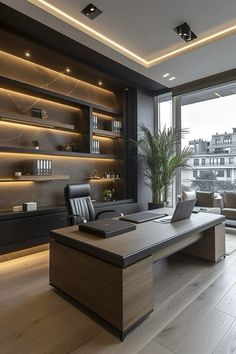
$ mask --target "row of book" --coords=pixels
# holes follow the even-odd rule
[[[97,129],[98,127],[98,116],[97,115],[93,115],[92,124],[94,129]]]
[[[112,121],[111,122],[111,131],[117,133],[122,133],[123,129],[122,123],[123,122],[114,120]]]
[[[99,154],[100,152],[100,142],[97,140],[93,139],[92,142],[92,153],[95,154]]]
[[[52,160],[36,159],[38,160],[33,160],[25,161],[24,166],[24,173],[25,175],[44,176],[52,175],[53,171],[53,165]]]
[[[121,121],[116,120],[112,120],[104,123],[104,129],[108,131],[111,131],[117,133],[122,133],[123,129],[123,125]],[[97,115],[93,115],[92,124],[94,129],[98,129],[98,117]]]

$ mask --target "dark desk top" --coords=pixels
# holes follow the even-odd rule
[[[206,213],[200,213],[196,214],[192,214],[191,218],[173,223],[167,224],[158,223],[151,221],[136,225],[137,229],[133,231],[106,239],[93,235],[84,232],[78,231],[78,226],[73,226],[52,231],[51,236],[56,240],[87,253],[114,265],[121,267],[125,267],[135,262],[148,256],[162,248],[179,240],[197,233],[224,222],[225,217],[221,215]],[[171,213],[171,209],[164,208],[156,210],[159,213]]]

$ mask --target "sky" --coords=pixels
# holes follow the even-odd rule
[[[224,97],[219,98],[184,106],[182,108],[182,128],[189,128],[189,134],[184,138],[185,144],[190,140],[201,138],[205,140],[210,140],[212,134],[219,133],[232,133],[232,128],[236,128],[236,95],[232,95]]]
[[[198,139],[200,138],[204,140],[211,140],[211,135],[217,132],[220,134],[226,132],[231,134],[233,126],[236,129],[236,95],[229,95],[231,96],[222,97],[206,101],[183,106],[181,111],[182,119],[182,127],[190,130],[183,140],[183,145],[187,145],[190,140]],[[171,125],[171,101],[162,102],[160,109],[161,121],[161,130],[164,124],[168,127]]]

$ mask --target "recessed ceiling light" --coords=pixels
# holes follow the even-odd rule
[[[170,77],[169,80],[170,81],[174,80],[175,79],[177,78],[173,76],[174,77]]]
[[[66,72],[69,73],[71,72],[70,68],[66,68]]]
[[[102,80],[101,82],[100,80],[98,83],[99,86],[102,86],[103,84]]]
[[[29,51],[26,51],[25,54],[26,57],[30,57],[31,55]]]
[[[102,11],[97,8],[97,7],[90,3],[89,5],[84,8],[81,12],[83,14],[87,17],[91,19],[92,20],[94,19],[102,13]]]
[[[222,98],[222,96],[218,93],[214,93],[214,95],[220,98]]]
[[[171,75],[169,74],[171,73],[166,73],[162,76],[165,78]]]
[[[193,40],[197,38],[196,34],[192,32],[192,31],[189,25],[186,22],[182,24],[173,29],[185,42],[188,42]]]

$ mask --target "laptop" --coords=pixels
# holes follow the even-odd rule
[[[79,231],[83,231],[103,238],[107,238],[121,234],[131,231],[136,229],[136,226],[134,224],[124,221],[117,220],[111,219],[100,219],[102,220],[98,220],[92,221],[82,224],[79,225]]]
[[[122,220],[139,224],[145,222],[160,218],[161,218],[167,215],[168,214],[153,213],[145,211],[144,212],[140,212],[124,216],[123,216],[118,219]]]
[[[154,220],[154,222],[165,223],[174,223],[174,222],[190,218],[191,215],[196,202],[196,199],[191,199],[189,200],[183,201],[179,201],[177,205],[176,206],[173,216],[167,216],[157,220]]]

